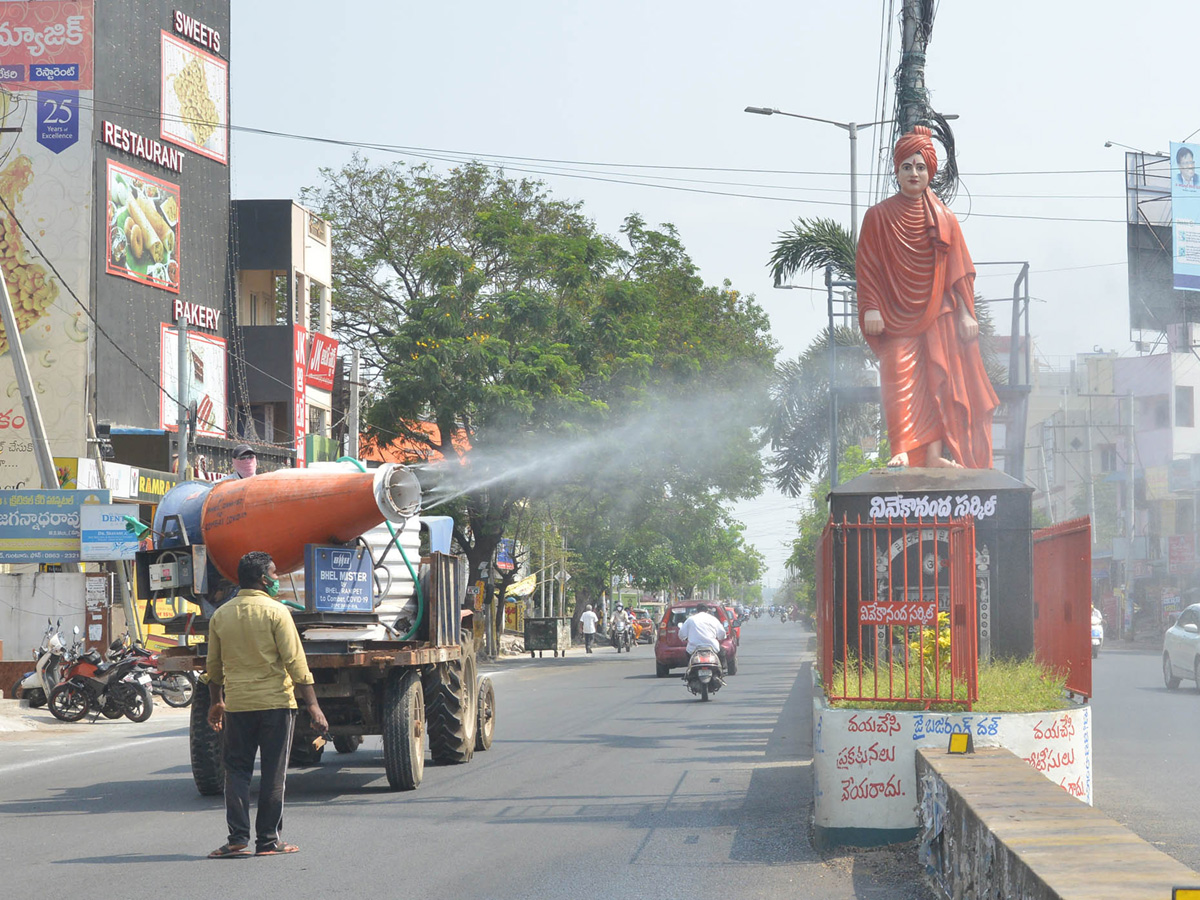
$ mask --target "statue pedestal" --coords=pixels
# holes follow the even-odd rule
[[[1026,657],[1034,653],[1034,617],[1032,579],[1032,488],[995,469],[906,468],[875,470],[844,483],[831,492],[831,513],[834,521],[891,521],[898,526],[936,518],[940,520],[970,516],[975,519],[977,611],[980,661],[996,656]]]

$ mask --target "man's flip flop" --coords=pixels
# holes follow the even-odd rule
[[[255,855],[259,856],[285,854],[298,852],[299,847],[282,841],[279,841],[256,850]]]
[[[243,858],[251,856],[246,844],[235,844],[227,843],[208,854],[208,859]]]

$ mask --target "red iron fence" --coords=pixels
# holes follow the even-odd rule
[[[1089,518],[1083,517],[1038,530],[1033,535],[1033,561],[1034,643],[1036,656],[1042,663],[1066,675],[1066,690],[1088,697],[1092,695],[1091,619],[1091,530]]]
[[[978,698],[978,643],[976,601],[974,520],[929,520],[829,521],[818,543],[817,617],[820,671],[829,700],[910,702],[924,706],[965,706],[968,710]]]

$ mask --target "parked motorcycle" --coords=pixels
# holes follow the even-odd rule
[[[718,653],[707,647],[700,647],[691,654],[683,678],[689,691],[700,696],[701,701],[706,701],[722,687],[724,673]]]
[[[34,650],[35,668],[25,674],[15,682],[11,695],[14,698],[28,700],[30,708],[38,708],[45,705],[50,691],[60,681],[59,673],[66,648],[61,632],[61,618],[56,626],[48,620],[47,628],[40,646]]]
[[[193,697],[196,683],[194,674],[190,672],[182,673],[164,673],[158,667],[158,654],[144,647],[140,641],[133,640],[127,634],[111,643],[108,658],[114,661],[132,657],[141,660],[151,678],[151,693],[161,696],[166,704],[174,708],[181,708],[189,706]]]
[[[108,718],[126,717],[135,722],[145,722],[153,712],[153,699],[150,688],[151,678],[142,660],[136,657],[130,657],[114,662],[103,660],[97,651],[91,649],[75,658],[63,673],[63,681],[54,687],[48,696],[51,714],[62,721],[77,722],[93,711]]]

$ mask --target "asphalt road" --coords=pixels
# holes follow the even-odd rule
[[[777,898],[927,898],[911,848],[822,856],[810,846],[811,678],[805,631],[765,619],[745,625],[739,673],[712,702],[700,703],[677,680],[655,678],[651,646],[620,655],[605,646],[590,656],[505,660],[493,669],[498,709],[495,745],[466,766],[426,766],[424,783],[413,793],[387,791],[378,738],[371,738],[353,755],[326,754],[322,766],[290,771],[285,836],[303,848],[295,856],[218,861],[203,858],[225,838],[221,798],[200,798],[191,781],[186,745],[186,715],[160,707],[144,725],[107,722],[0,736],[0,864],[4,896],[23,897],[44,893],[125,896],[135,892],[181,896],[283,898],[372,895],[442,898]]]
[[[1094,806],[1184,864],[1200,871],[1200,809],[1195,780],[1200,744],[1200,697],[1193,682],[1185,681],[1176,692],[1165,689],[1161,672],[1161,649],[1113,649],[1107,646],[1093,663],[1093,686]]]

